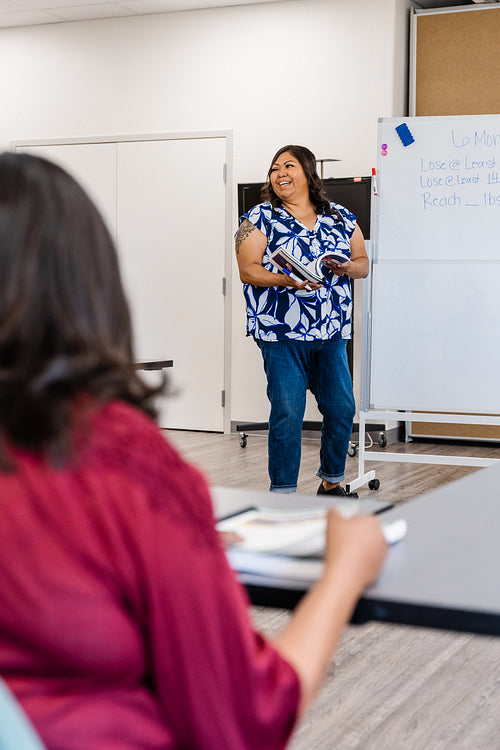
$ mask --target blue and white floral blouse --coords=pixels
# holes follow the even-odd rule
[[[352,298],[350,280],[346,275],[336,276],[324,266],[325,278],[324,286],[315,291],[296,290],[284,287],[261,287],[245,284],[244,291],[247,307],[247,334],[266,341],[276,341],[286,339],[309,340],[339,337],[346,339],[351,337]],[[347,209],[335,203],[330,204],[343,217],[341,222],[336,216],[322,214],[318,215],[314,229],[310,230],[283,208],[273,208],[269,201],[254,207],[239,220],[246,218],[267,236],[268,244],[261,263],[268,271],[279,272],[269,260],[270,253],[283,246],[300,260],[306,263],[315,259],[327,251],[335,249],[350,257],[350,239],[355,229],[356,219]]]

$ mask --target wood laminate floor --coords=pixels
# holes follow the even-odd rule
[[[500,638],[380,623],[368,623],[347,628],[324,685],[313,707],[297,729],[289,747],[296,750],[500,750]],[[265,436],[249,433],[247,448],[240,448],[238,435],[167,430],[167,437],[189,461],[197,465],[213,485],[268,489],[267,464],[267,446]],[[425,492],[476,470],[464,467],[369,461],[364,470],[375,469],[381,484],[376,496],[394,503],[405,502]],[[389,445],[386,451],[444,454],[500,458],[500,445],[413,442]],[[316,477],[319,443],[318,439],[304,439],[298,492],[314,495],[320,480]],[[252,607],[251,615],[256,627],[271,638],[287,623],[291,613],[278,609]],[[351,482],[358,474],[358,458],[347,458],[346,479]],[[359,496],[372,494],[366,486],[359,489]],[[374,456],[383,450],[376,446],[369,453]]]

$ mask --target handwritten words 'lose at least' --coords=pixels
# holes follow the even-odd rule
[[[496,185],[500,184],[500,174],[497,170],[497,159],[493,156],[486,158],[472,158],[469,154],[458,158],[444,159],[440,158],[430,159],[420,158],[419,188],[426,190],[421,194],[423,209],[454,207],[461,207],[500,206],[500,196],[489,191],[484,193],[484,186]],[[487,143],[496,144],[497,136],[489,135],[485,133],[479,135],[476,130],[474,136],[463,136],[460,141],[462,147],[468,145],[483,146]],[[482,194],[474,195],[469,194],[471,189],[478,185],[482,185]],[[451,188],[453,192],[436,194],[432,191],[436,188]],[[455,187],[468,189],[467,197],[454,191]],[[453,145],[456,146],[454,130],[452,136]],[[497,140],[500,146],[500,134]]]

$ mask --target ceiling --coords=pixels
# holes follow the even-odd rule
[[[76,21],[158,13],[164,13],[227,6],[253,5],[271,2],[279,2],[284,0],[0,0],[0,28],[72,21]],[[414,5],[420,8],[430,8],[471,4],[475,2],[500,2],[500,0],[415,0]]]
[[[62,22],[67,21],[76,21],[158,13],[163,13],[203,9],[226,6],[252,5],[273,2],[280,2],[284,0],[0,0],[0,28]]]

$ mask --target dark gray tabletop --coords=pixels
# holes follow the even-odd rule
[[[408,525],[407,537],[390,549],[387,562],[377,582],[365,592],[358,608],[358,614],[373,618],[500,635],[500,466],[493,466],[478,471],[393,509],[384,514],[384,522],[404,517]]]
[[[385,566],[377,582],[363,593],[352,621],[371,619],[481,633],[500,635],[500,466],[493,466],[476,472],[383,513],[383,523],[400,518],[407,520],[408,530],[405,538],[390,548]],[[236,512],[238,502],[242,508],[259,503],[263,494],[268,505],[303,507],[306,496],[277,496],[272,493],[256,493],[248,490],[238,491],[216,488],[214,492],[215,512],[219,515],[232,505],[228,512]],[[259,605],[293,607],[303,594],[303,590],[255,585],[246,585],[252,601]],[[359,500],[360,509],[375,513],[367,504],[376,500]],[[321,498],[314,497],[314,505]]]
[[[339,507],[349,514],[357,512],[375,513],[385,511],[392,507],[391,503],[376,500],[376,495],[370,498],[358,499],[348,497],[344,498],[340,497],[303,495],[296,493],[284,494],[238,488],[215,487],[211,489],[215,515],[218,519],[239,512],[246,507],[263,507],[286,510],[301,509],[309,507]]]
[[[173,367],[173,360],[145,360],[143,361],[139,361],[135,363],[136,369],[149,370],[161,370],[169,367]]]

